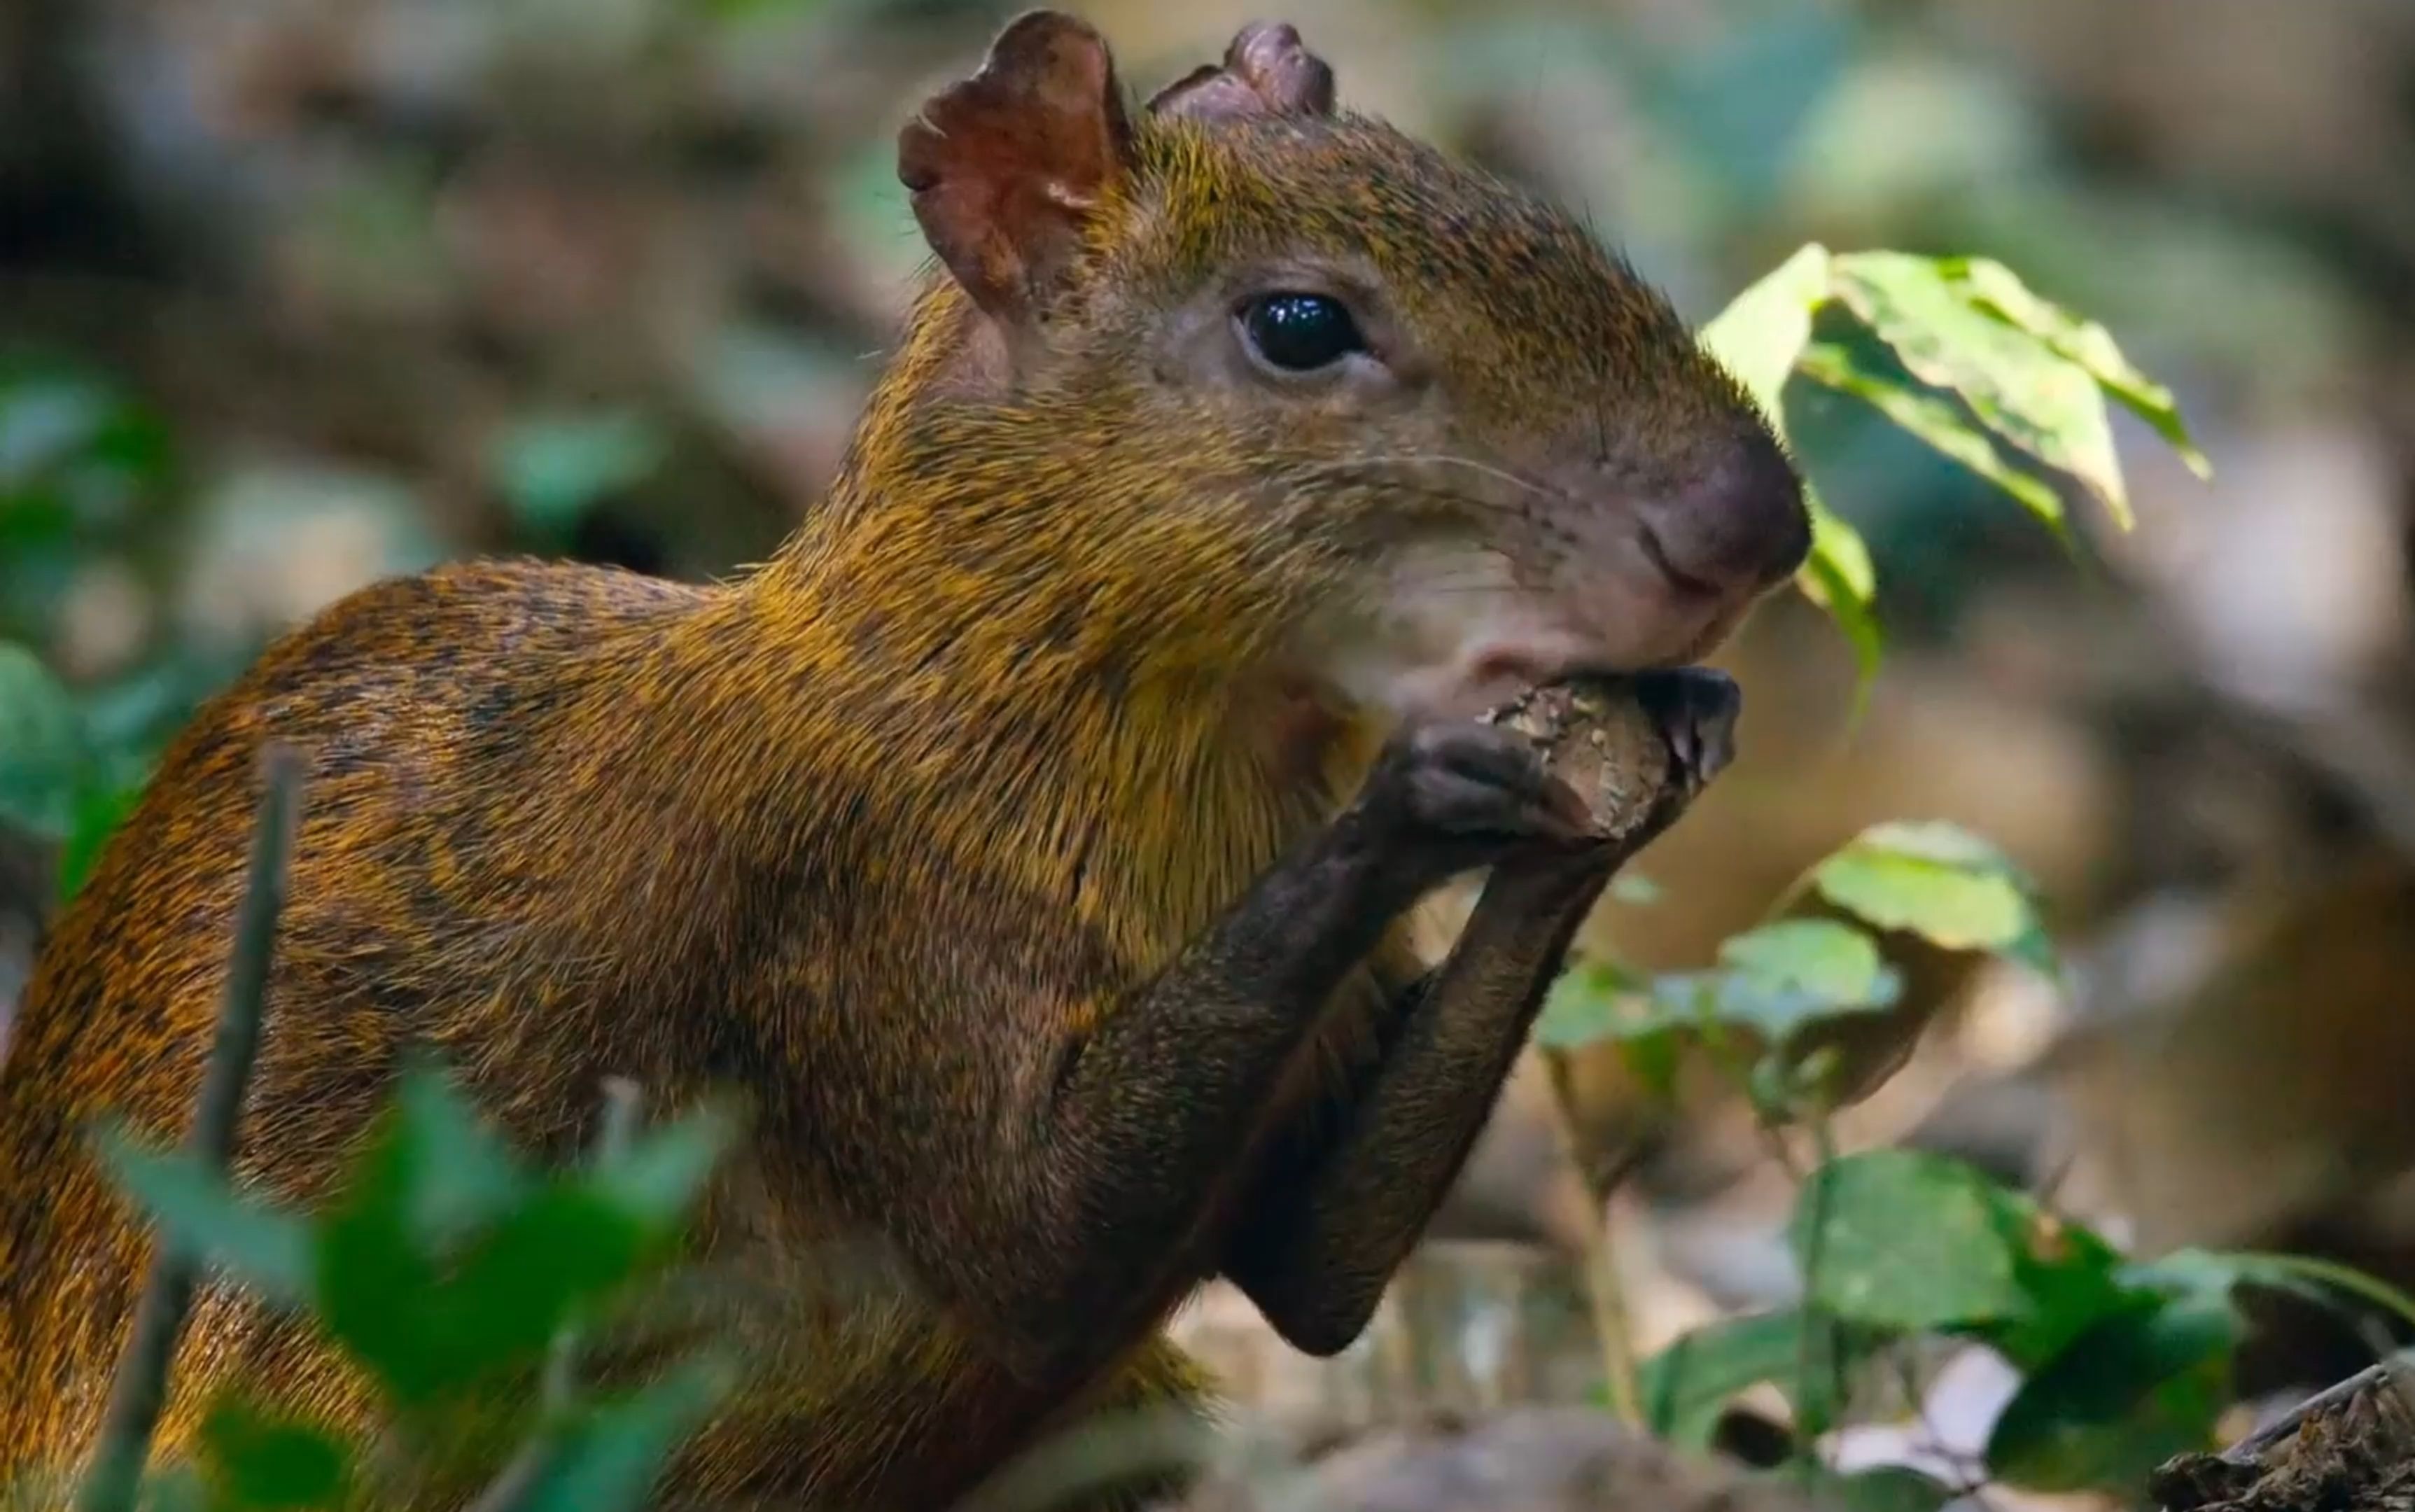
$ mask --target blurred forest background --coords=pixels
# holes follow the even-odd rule
[[[2113,334],[2177,394],[2217,472],[2200,484],[2125,419],[2121,436],[2141,523],[2125,535],[2081,513],[2075,557],[2008,502],[1846,398],[1803,395],[1795,436],[1825,496],[1871,543],[1890,656],[1858,724],[1847,645],[1800,601],[1773,603],[1723,660],[1746,682],[1745,760],[1644,863],[1658,897],[1607,906],[1595,928],[1645,966],[1697,966],[1822,854],[1877,819],[1952,818],[1996,841],[2036,877],[2076,968],[2060,993],[2010,967],[1912,951],[1906,1001],[1852,1049],[1892,1078],[1839,1125],[1849,1145],[1911,1141],[1970,1158],[2149,1250],[2195,1244],[2311,1250],[2415,1284],[2415,3],[2386,0],[1295,0],[1280,9],[1337,68],[1343,97],[1582,207],[1698,320],[1804,243],[1992,256]],[[956,0],[13,0],[0,11],[0,630],[74,692],[101,780],[68,812],[12,815],[0,893],[0,1008],[21,981],[31,911],[177,721],[274,633],[362,582],[467,553],[535,550],[698,577],[759,559],[816,502],[923,257],[892,168],[896,127],[1017,7]],[[1459,1201],[1365,1349],[1321,1366],[1271,1348],[1244,1309],[1212,1296],[1185,1325],[1257,1400],[1348,1417],[1409,1395],[1476,1402],[1542,1394],[1598,1363],[1568,1298],[1590,1213],[1532,1071],[1522,1073]],[[1612,1055],[1576,1067],[1587,1157],[1636,1164],[1619,1213],[1640,1344],[1785,1293],[1784,1183],[1718,1080],[1649,1100]],[[1216,56],[1251,5],[1088,0],[1136,90]],[[2375,1343],[2337,1321],[2276,1306],[2253,1377],[2271,1391],[2346,1374]],[[1936,1411],[1981,1420],[2004,1387],[1982,1369]]]

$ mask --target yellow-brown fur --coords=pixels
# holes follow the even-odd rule
[[[1014,1265],[1012,1255],[904,1260],[924,1204],[978,1200],[985,1154],[924,1115],[982,1100],[1053,1037],[1075,1043],[1334,808],[1381,738],[1366,711],[1304,693],[1286,658],[1305,624],[1375,590],[1369,564],[1405,531],[1472,535],[1538,580],[1573,548],[1551,510],[1426,465],[1432,457],[1590,433],[1625,488],[1674,488],[1751,413],[1663,306],[1566,218],[1368,121],[1137,122],[1133,168],[1094,216],[1078,294],[1008,398],[968,299],[943,278],[922,302],[828,503],[773,561],[728,585],[694,589],[559,564],[468,564],[356,593],[277,646],[187,730],[39,961],[0,1086],[0,1475],[75,1459],[89,1446],[145,1248],[80,1143],[93,1118],[117,1111],[155,1136],[179,1131],[202,1066],[265,738],[299,744],[312,762],[262,1060],[241,1132],[243,1172],[294,1198],[322,1193],[411,1045],[432,1044],[517,1139],[559,1156],[581,1142],[604,1076],[635,1076],[657,1109],[734,1085],[752,1103],[755,1137],[707,1222],[709,1250],[786,1295],[768,1347],[777,1368],[683,1470],[684,1492],[882,1508],[940,1505],[1077,1403],[1186,1400],[1197,1387],[1185,1362],[1143,1327],[1097,1378],[1037,1381],[997,1363],[955,1308],[951,1265]],[[1382,426],[1313,399],[1278,406],[1161,380],[1160,314],[1234,265],[1307,249],[1360,266],[1444,363],[1432,401]],[[1249,1195],[1251,1152],[1295,1138],[1374,1052],[1357,1003],[1400,984],[1410,966],[1390,950],[1352,986],[1192,1234],[1171,1240],[1144,1313],[1155,1320],[1214,1268],[1218,1217]],[[214,1294],[190,1326],[164,1440],[184,1443],[209,1389],[242,1375],[338,1416],[360,1411],[359,1390],[292,1328]],[[878,1288],[843,1308],[816,1308],[801,1278],[830,1245],[872,1254]],[[1179,1067],[1134,1101],[1182,1097]]]

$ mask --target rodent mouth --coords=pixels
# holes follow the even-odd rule
[[[1638,538],[1643,554],[1657,571],[1682,595],[1714,600],[1722,596],[1721,590],[1716,585],[1676,567],[1672,562],[1662,542],[1649,521],[1638,521]]]

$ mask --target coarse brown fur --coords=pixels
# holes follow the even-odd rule
[[[1022,1126],[999,1120],[1352,790],[1385,733],[1371,711],[1300,693],[1293,651],[1324,614],[1376,596],[1378,565],[1404,532],[1475,539],[1534,585],[1581,546],[1551,498],[1452,463],[1583,435],[1612,491],[1678,490],[1758,419],[1666,307],[1566,216],[1366,119],[1135,119],[1129,165],[1091,216],[1076,285],[1033,353],[1000,352],[954,280],[937,278],[875,396],[832,497],[775,560],[728,584],[693,588],[562,564],[464,564],[365,590],[281,641],[186,730],[40,958],[0,1084],[0,1476],[82,1456],[98,1420],[147,1247],[82,1143],[105,1112],[159,1136],[181,1130],[210,1037],[264,739],[303,747],[310,772],[261,1063],[240,1134],[243,1173],[293,1198],[322,1193],[412,1046],[432,1045],[516,1138],[560,1156],[584,1139],[604,1076],[634,1076],[657,1110],[735,1086],[756,1119],[742,1165],[710,1214],[707,1246],[785,1294],[773,1372],[682,1472],[685,1494],[878,1508],[939,1506],[1080,1402],[1188,1400],[1199,1385],[1153,1325],[1217,1265],[1215,1231],[1252,1180],[1238,1167],[1161,1265],[1104,1361],[1056,1379],[987,1346],[976,1296],[1012,1295],[1028,1251],[1094,1242],[1079,1228],[963,1253],[959,1206],[1013,1198]],[[1358,271],[1427,354],[1429,386],[1374,422],[1340,403],[1171,381],[1164,314],[1238,267],[1311,256]],[[293,1326],[214,1291],[188,1327],[164,1442],[187,1443],[210,1387],[241,1375],[337,1416],[363,1411],[358,1387]],[[1415,969],[1388,946],[1343,989],[1299,1070],[1270,1092],[1252,1149],[1299,1141],[1379,1051],[1372,1007]],[[825,1245],[872,1256],[877,1289],[844,1307],[817,1307],[802,1281]],[[1187,1096],[1181,1066],[1126,1089],[1138,1116]],[[1650,653],[1673,662],[1725,634],[1730,616]]]

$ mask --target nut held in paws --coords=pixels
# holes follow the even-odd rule
[[[1732,760],[1741,692],[1725,673],[1699,666],[1617,677],[1585,676],[1536,688],[1489,712],[1486,721],[1531,740],[1554,775],[1588,804],[1598,831],[1609,841],[1640,841],[1654,824],[1666,822]]]
[[[1606,838],[1626,839],[1646,825],[1665,793],[1685,780],[1658,721],[1639,698],[1633,680],[1587,677],[1535,688],[1486,714],[1486,721],[1532,739],[1553,773],[1583,798]]]

